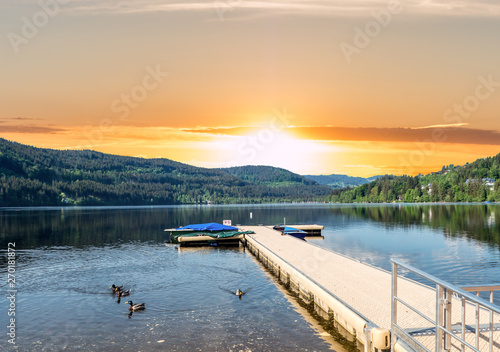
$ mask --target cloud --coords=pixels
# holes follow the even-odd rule
[[[406,128],[382,128],[318,127],[307,127],[305,128],[300,128],[296,131],[298,135],[304,138],[319,140],[365,141],[388,142],[434,142],[462,144],[500,145],[500,132],[492,130],[483,130],[467,128],[453,127],[430,127],[422,129]]]
[[[412,127],[410,128],[415,130],[418,129],[423,129],[440,128],[444,128],[457,127],[461,127],[469,125],[469,123],[457,123],[453,124],[440,124],[427,126],[419,127]]]
[[[435,125],[419,127],[395,128],[315,126],[293,126],[281,127],[280,130],[298,139],[331,142],[370,142],[397,143],[434,142],[451,144],[500,145],[500,131],[475,129],[466,127],[466,124],[451,124],[449,125]],[[271,127],[249,126],[231,126],[184,128],[179,128],[156,126],[145,127],[129,126],[111,126],[103,130],[97,126],[65,126],[26,124],[3,124],[4,120],[30,120],[30,118],[16,118],[0,119],[0,133],[41,134],[65,134],[99,144],[105,142],[125,140],[174,142],[205,142],[212,143],[215,137],[226,140],[236,137],[254,135]]]
[[[19,120],[25,121],[42,120],[38,118],[22,117],[11,117],[9,118],[0,118],[0,120],[2,123],[6,121],[21,121]]]
[[[278,14],[314,15],[323,16],[354,15],[369,16],[371,10],[387,8],[390,0],[279,0],[269,1],[247,0],[187,0],[183,1],[175,0],[75,0],[61,7],[63,11],[70,11],[78,15],[83,13],[98,14],[122,14],[191,11],[227,11],[240,10],[239,16],[244,16],[243,10],[254,12],[255,11]],[[447,16],[454,15],[469,15],[476,16],[480,15],[495,16],[500,15],[500,3],[491,0],[400,0],[401,4],[407,13],[435,14]]]
[[[44,126],[34,123],[29,123],[32,121],[39,121],[44,120],[40,118],[24,117],[7,117],[5,118],[0,118],[0,133],[9,133],[32,134],[40,133],[43,134],[52,134],[64,132],[67,130],[63,127],[59,126],[49,125]]]
[[[500,145],[500,132],[493,130],[484,130],[460,127],[455,124],[450,125],[439,125],[411,128],[378,128],[370,127],[366,128],[350,127],[318,126],[287,127],[283,131],[292,133],[300,138],[320,141],[360,141],[383,142],[415,142],[434,141],[443,143],[466,144],[489,145]],[[237,126],[230,128],[207,128],[185,129],[184,132],[203,133],[215,135],[244,135],[258,132],[262,128],[256,127],[242,127]]]
[[[64,132],[66,131],[60,128],[40,126],[33,125],[23,126],[20,125],[16,126],[2,125],[0,128],[0,133],[10,133],[33,134],[39,133],[48,134],[54,134]]]
[[[259,127],[251,126],[233,126],[231,127],[208,127],[186,128],[181,129],[185,132],[194,133],[200,133],[216,135],[228,135],[237,136],[246,135],[259,130],[263,128]]]

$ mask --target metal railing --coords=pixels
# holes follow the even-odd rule
[[[476,352],[486,352],[486,349],[480,350],[480,339],[486,339],[484,332],[489,331],[487,338],[488,342],[488,351],[492,352],[495,343],[494,336],[494,314],[500,314],[500,306],[494,305],[494,291],[500,291],[500,285],[476,286],[469,286],[460,288],[413,267],[398,260],[392,259],[391,328],[391,337],[392,349],[398,339],[411,349],[417,351],[438,352],[451,351],[453,342],[454,350],[464,352],[470,350]],[[436,308],[434,317],[429,316],[412,306],[410,302],[405,301],[398,296],[398,272],[400,268],[417,275],[435,285],[436,297],[435,304]],[[408,329],[403,328],[398,319],[398,309],[401,304],[433,326],[435,339],[434,343],[425,345],[413,336]],[[452,310],[460,313],[460,321],[458,330],[452,331]],[[471,326],[470,319],[466,319],[466,308],[475,309],[475,327]],[[489,291],[490,302],[479,297],[480,292]],[[474,342],[467,342],[466,334],[475,333]],[[481,322],[485,322],[484,313],[488,313],[487,323],[481,326]],[[476,291],[476,295],[470,293]],[[460,304],[460,308],[455,307]],[[483,312],[483,318],[480,317]]]
[[[493,304],[494,302],[494,291],[500,291],[500,284],[494,284],[496,285],[466,286],[460,288],[467,292],[475,292],[479,298],[481,292],[489,292],[489,302]],[[478,347],[479,342],[480,318],[480,308],[477,302],[475,306],[476,326],[475,343]],[[489,337],[490,341],[493,341],[494,325],[494,311],[489,311],[490,318],[489,325]],[[493,346],[490,342],[489,352],[492,352]],[[462,327],[462,335],[465,331],[465,327]],[[466,303],[462,302],[462,306]]]

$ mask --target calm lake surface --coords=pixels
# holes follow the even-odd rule
[[[266,273],[252,255],[240,248],[207,247],[192,249],[180,249],[173,245],[165,245],[166,235],[164,229],[192,223],[210,222],[231,219],[234,224],[254,225],[288,223],[301,224],[316,223],[325,225],[324,238],[307,241],[390,271],[390,258],[398,258],[420,269],[457,285],[500,283],[500,205],[491,204],[457,205],[336,205],[302,204],[297,205],[194,206],[113,208],[56,208],[0,209],[0,269],[2,273],[0,287],[7,298],[7,247],[9,242],[16,243],[16,346],[8,343],[7,329],[9,301],[4,297],[0,306],[0,350],[37,351],[79,350],[94,351],[345,351],[340,347],[331,345],[297,308],[292,299],[277,286],[274,279]],[[112,283],[132,289],[131,299],[136,303],[146,302],[146,310],[129,315],[125,298],[119,304],[109,289]],[[247,292],[240,300],[232,293],[238,288]]]

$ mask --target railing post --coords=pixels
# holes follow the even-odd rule
[[[451,315],[452,311],[452,306],[451,308],[452,303],[451,300],[452,296],[452,292],[449,289],[445,288],[444,291],[445,298],[444,307],[445,316],[444,314],[445,324],[445,326],[448,331],[451,331],[452,319]],[[448,335],[448,333],[444,333],[444,349],[448,352],[451,348],[451,336]]]
[[[443,333],[442,326],[444,326],[444,309],[443,288],[440,284],[436,284],[436,352],[443,352]]]
[[[462,300],[461,315],[461,327],[462,331],[461,336],[462,340],[465,341],[466,321],[466,301],[465,297],[462,297],[461,302]],[[461,344],[461,352],[465,352],[465,345],[462,341]]]
[[[490,310],[490,324],[489,329],[490,327],[489,338],[489,352],[492,352],[493,350],[493,338],[494,320],[494,316],[493,311]],[[494,303],[494,292],[492,289],[490,292],[490,303]]]
[[[396,341],[395,331],[394,327],[397,323],[397,285],[398,267],[396,263],[392,262],[392,275],[391,282],[392,280],[391,289],[391,352],[394,348],[394,345]]]
[[[475,306],[476,308],[476,312],[475,310],[476,316],[476,325],[475,344],[475,348],[479,350],[479,340],[480,322],[480,307],[478,303],[477,302]],[[480,297],[480,292],[478,291],[477,290],[476,296]]]

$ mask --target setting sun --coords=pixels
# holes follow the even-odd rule
[[[233,153],[231,153],[233,158],[231,164],[238,165],[269,165],[284,168],[298,173],[305,172],[316,162],[315,157],[320,148],[314,141],[302,140],[294,137],[290,134],[282,131],[274,131],[270,129],[261,129],[260,131],[244,136],[237,137],[232,143],[232,147]]]

